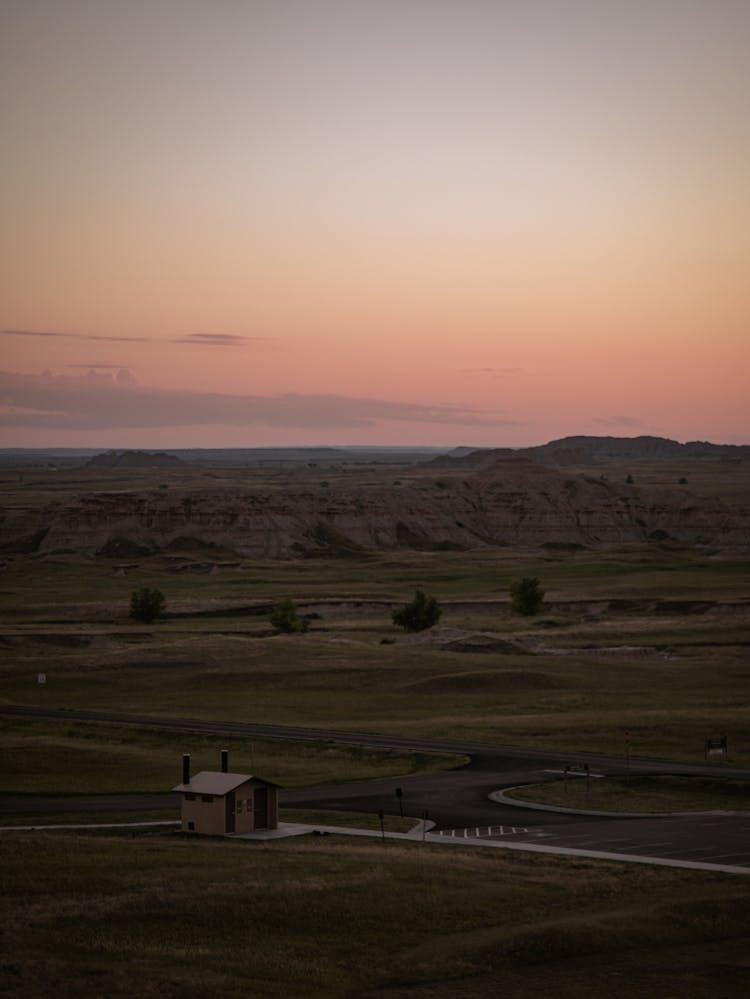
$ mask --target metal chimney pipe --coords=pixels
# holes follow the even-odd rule
[[[182,783],[185,784],[190,784],[190,760],[191,758],[189,754],[184,754],[182,758],[182,772],[183,770]]]
[[[227,750],[221,750],[221,773],[228,773],[228,757],[229,755]]]

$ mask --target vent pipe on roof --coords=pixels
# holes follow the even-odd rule
[[[184,754],[182,760],[182,771],[183,769],[182,782],[184,784],[190,784],[190,754]]]
[[[221,750],[221,773],[228,773],[228,757],[229,755],[227,750]]]

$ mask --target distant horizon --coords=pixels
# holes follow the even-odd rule
[[[162,444],[157,447],[145,444],[135,445],[80,445],[74,444],[60,445],[56,444],[40,445],[0,445],[0,453],[11,451],[131,451],[154,452],[164,451],[263,450],[322,450],[326,449],[358,451],[451,451],[460,449],[473,450],[521,450],[542,446],[557,441],[584,437],[589,438],[621,440],[636,440],[640,438],[649,438],[682,444],[708,444],[721,447],[739,447],[750,446],[750,442],[732,442],[712,440],[702,437],[685,440],[654,434],[603,434],[579,433],[550,438],[534,444],[453,444],[417,443],[410,444],[368,443],[299,443],[265,444],[260,443],[244,444],[203,444],[199,445],[183,444]]]

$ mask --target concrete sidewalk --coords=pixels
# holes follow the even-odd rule
[[[432,845],[478,847],[570,856],[627,863],[634,863],[736,874],[750,875],[750,868],[737,866],[650,856],[588,850],[556,846],[545,846],[533,843],[516,841],[512,842],[467,837],[453,838],[430,832],[421,822],[408,833],[391,832],[351,827],[281,823],[276,830],[266,830],[244,834],[232,834],[227,838],[260,841],[312,834],[354,836],[380,839],[424,842]],[[428,828],[432,827],[435,823],[428,823]]]
[[[278,828],[271,830],[261,830],[251,833],[228,834],[228,838],[235,839],[261,841],[279,839],[296,836],[317,834],[326,835],[345,835],[407,840],[423,840],[435,823],[428,820],[426,824],[420,821],[413,829],[405,833],[401,832],[383,832],[378,829],[369,829],[358,827],[333,826],[318,824],[279,823]]]

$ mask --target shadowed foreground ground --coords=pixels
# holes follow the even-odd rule
[[[744,877],[496,851],[452,849],[419,844],[365,842],[329,837],[262,844],[188,839],[172,834],[137,836],[6,833],[2,857],[4,941],[0,983],[9,994],[24,996],[206,996],[245,996],[251,981],[254,993],[269,997],[421,996],[528,996],[530,989],[557,996],[721,996],[728,999],[745,995],[750,937],[750,886]]]

